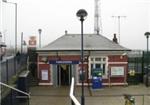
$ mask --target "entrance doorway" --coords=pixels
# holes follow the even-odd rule
[[[70,85],[71,71],[71,65],[65,64],[61,64],[59,65],[58,66],[57,79],[58,81],[57,82],[59,86],[66,86]]]

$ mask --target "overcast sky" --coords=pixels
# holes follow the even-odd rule
[[[42,30],[42,45],[45,45],[53,41],[61,36],[65,34],[65,30],[67,30],[69,34],[70,33],[80,33],[80,22],[76,16],[76,12],[81,8],[85,9],[88,13],[87,19],[84,22],[84,33],[94,33],[94,1],[96,0],[6,0],[12,2],[16,2],[18,5],[18,45],[20,45],[20,40],[21,32],[25,33],[24,34],[24,38],[27,42],[29,38],[29,36],[36,35],[38,41],[38,29],[41,28]],[[103,32],[102,35],[112,40],[113,36],[114,33],[118,33],[118,22],[116,18],[112,18],[112,16],[126,16],[126,18],[121,18],[121,25],[120,23],[121,32],[120,41],[122,46],[132,49],[146,49],[146,38],[144,35],[145,31],[150,31],[149,23],[150,25],[150,4],[149,0],[101,0],[101,10],[102,24],[102,28]],[[15,34],[14,29],[14,5],[10,4],[3,3],[3,31],[5,35],[6,39],[6,44],[11,45],[9,44],[14,45],[14,39]]]

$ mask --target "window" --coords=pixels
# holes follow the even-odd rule
[[[91,61],[93,61],[93,58],[91,58]]]
[[[103,61],[106,61],[106,58],[103,58]]]
[[[101,61],[101,58],[95,58],[95,61]]]
[[[101,64],[95,64],[95,68],[101,68]]]
[[[91,58],[89,64],[90,62],[90,69],[92,74],[92,70],[95,69],[100,68],[98,69],[102,70],[102,74],[105,75],[106,75],[107,71],[106,72],[107,66],[106,68],[107,65],[106,64],[107,62],[106,57],[93,57]]]
[[[91,66],[91,70],[94,68],[92,63]]]
[[[107,73],[105,72],[106,66],[106,64],[103,64],[102,66],[103,70],[102,68],[103,72],[103,74]]]

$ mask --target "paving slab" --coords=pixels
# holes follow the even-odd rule
[[[125,105],[125,102],[123,94],[130,94],[134,96],[135,98],[135,105],[150,105],[150,87],[145,87],[145,85],[141,84],[140,85],[124,86],[102,87],[104,88],[96,90],[91,89],[91,87],[84,87],[85,105]],[[34,86],[36,87],[31,87],[30,90],[31,94],[30,105],[71,105],[71,101],[69,97],[69,95],[70,87],[68,86],[57,87],[49,86]],[[76,97],[79,101],[80,103],[81,92],[81,88],[80,86],[76,86],[74,92]]]

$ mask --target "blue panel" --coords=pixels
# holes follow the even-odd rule
[[[93,77],[92,80],[92,88],[94,89],[98,89],[102,88],[102,77]]]
[[[55,61],[54,60],[50,60],[49,63],[50,64],[79,64],[79,61],[63,61],[59,60]]]

